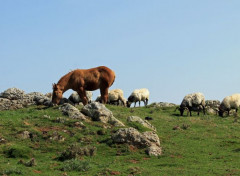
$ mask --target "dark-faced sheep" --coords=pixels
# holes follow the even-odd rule
[[[142,89],[138,89],[134,90],[130,96],[128,97],[127,106],[127,108],[128,106],[129,108],[134,101],[134,107],[136,106],[136,102],[139,102],[139,106],[140,106],[140,102],[143,101],[145,106],[147,106],[149,98],[149,94],[150,94],[148,89],[144,88]]]
[[[191,93],[193,94],[189,94],[184,97],[181,104],[179,109],[180,111],[180,115],[183,116],[184,110],[188,110],[190,114],[191,117],[192,115],[191,111],[197,111],[199,116],[199,113],[202,109],[205,116],[205,98],[203,94],[201,93]]]

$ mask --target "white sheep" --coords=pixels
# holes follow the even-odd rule
[[[79,104],[78,103],[82,102],[82,101],[78,93],[74,91],[69,97],[68,99],[75,104]],[[86,95],[88,99],[88,103],[91,103],[92,99],[92,97],[93,93],[90,91],[86,91]]]
[[[115,104],[119,105],[121,101],[122,106],[123,105],[124,106],[126,106],[126,99],[124,98],[123,91],[120,89],[112,89],[114,90],[110,90],[108,93],[108,99],[107,103],[110,104]],[[100,102],[101,102],[101,96],[99,95],[96,99],[95,101]]]
[[[234,94],[230,96],[225,97],[221,103],[219,107],[219,116],[222,116],[223,118],[223,114],[226,110],[228,112],[228,116],[231,109],[236,109],[236,114],[240,105],[240,95],[239,93],[235,93],[237,94]]]
[[[125,107],[126,105],[126,99],[124,98],[123,91],[120,89],[112,89],[114,90],[110,90],[108,93],[108,102],[109,104],[113,104],[117,103],[118,106],[119,104],[119,100]]]
[[[191,93],[193,94],[189,94],[184,97],[181,104],[179,109],[180,111],[180,115],[183,116],[183,114],[184,110],[188,110],[190,112],[190,116],[192,116],[191,111],[197,111],[199,116],[199,113],[202,109],[205,116],[205,98],[203,94],[201,93]]]
[[[134,90],[130,96],[128,97],[127,106],[128,107],[130,107],[133,102],[135,103],[134,106],[134,107],[136,106],[136,102],[139,102],[139,106],[140,106],[140,102],[143,101],[145,106],[147,106],[149,98],[149,94],[150,94],[148,89],[144,88],[140,89],[138,89]]]

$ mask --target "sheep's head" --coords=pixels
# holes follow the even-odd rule
[[[220,107],[219,106],[218,112],[219,116],[223,117],[223,115],[225,111]]]
[[[130,107],[132,102],[128,101],[126,103],[127,107]]]
[[[134,103],[134,96],[129,96],[127,102],[126,101],[127,107],[130,107],[132,103],[133,101]]]
[[[190,111],[189,110],[188,108],[184,106],[181,106],[177,109],[180,111],[180,115],[183,116],[184,110]]]

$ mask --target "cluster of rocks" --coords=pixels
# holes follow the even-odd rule
[[[218,108],[220,105],[220,101],[218,100],[206,100],[205,103],[206,107],[214,108]]]
[[[205,101],[206,111],[210,114],[216,114],[218,111],[218,109],[220,105],[220,101],[218,100],[207,100]]]
[[[173,107],[177,106],[177,105],[173,103],[163,102],[155,102],[153,103],[149,106],[152,106],[156,108],[160,108],[158,107],[162,108],[169,107]]]
[[[44,95],[43,94],[38,92],[34,92],[26,94],[25,93],[24,91],[17,88],[9,88],[0,94],[0,111],[3,110],[12,110],[22,108],[31,105],[42,105],[51,106],[51,100],[48,96]]]

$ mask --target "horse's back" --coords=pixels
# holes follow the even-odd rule
[[[87,69],[78,69],[74,71],[72,77],[74,81],[82,85],[79,86],[83,86],[88,90],[95,90],[102,87],[110,87],[113,83],[115,79],[115,75],[114,71],[104,66],[99,66],[99,67]]]

